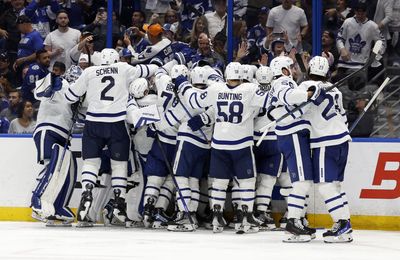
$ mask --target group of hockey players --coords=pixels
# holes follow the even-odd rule
[[[315,229],[309,227],[306,217],[308,195],[313,184],[317,187],[334,222],[333,228],[322,234],[325,242],[352,242],[349,208],[345,194],[341,188],[347,159],[349,136],[341,92],[328,82],[329,60],[320,56],[313,57],[308,64],[308,79],[298,85],[293,77],[293,60],[285,56],[274,57],[269,67],[248,65],[232,62],[227,65],[224,75],[206,62],[199,62],[189,68],[173,59],[161,66],[151,64],[133,66],[125,62],[120,62],[118,53],[112,49],[104,49],[101,53],[101,63],[64,78],[50,76],[37,83],[34,96],[41,101],[34,138],[38,153],[38,159],[44,166],[32,196],[33,217],[51,225],[58,221],[70,225],[76,218],[68,206],[76,180],[76,161],[73,154],[68,148],[71,129],[77,114],[86,114],[82,140],[82,153],[83,163],[81,171],[82,194],[77,214],[78,227],[89,227],[100,221],[107,225],[140,225],[128,216],[127,208],[131,207],[128,194],[139,185],[144,188],[136,194],[138,218],[145,228],[165,228],[171,231],[194,231],[200,222],[217,234],[229,225],[239,234],[276,229],[270,212],[272,191],[278,179],[287,200],[285,230],[291,234],[284,242],[306,242],[315,238]],[[233,209],[233,216],[228,224],[226,210]],[[304,102],[309,103],[291,114],[291,111]],[[279,119],[288,113],[284,120]]]

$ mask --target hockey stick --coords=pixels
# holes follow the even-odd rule
[[[302,71],[302,76],[301,81],[304,81],[305,80],[307,75],[307,71],[301,55],[300,53],[296,53],[295,56],[296,61],[298,64],[300,68],[301,73]]]
[[[159,147],[168,171],[171,176],[175,186],[178,192],[182,203],[186,213],[187,213],[189,220],[193,228],[194,231],[195,229],[195,224],[193,219],[191,215],[187,205],[183,197],[183,195],[180,189],[172,169],[172,167],[169,161],[163,148],[160,140],[159,139],[158,134],[156,134],[155,138],[157,143]],[[154,122],[152,125],[154,129],[155,127]]]
[[[385,87],[388,83],[390,79],[391,78],[387,77],[377,90],[372,98],[367,105],[363,110],[362,112],[357,118],[354,122],[349,130],[349,133],[351,133],[368,110],[374,102],[375,100]]]
[[[378,54],[383,44],[382,41],[377,41],[374,46],[371,54],[366,63],[358,70],[348,75],[326,89],[324,91],[328,92],[333,89],[340,86],[347,81],[368,68],[373,62]],[[302,103],[298,106],[292,110],[285,114],[279,118],[271,122],[259,130],[264,131],[263,134],[259,140],[256,144],[256,146],[259,146],[266,135],[268,131],[269,128],[275,125],[283,120],[289,116],[293,115],[296,112],[300,110],[310,103],[312,102],[312,100],[308,100],[308,101]]]

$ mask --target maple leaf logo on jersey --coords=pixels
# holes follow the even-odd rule
[[[350,38],[349,40],[350,46],[350,51],[351,53],[360,54],[363,48],[366,44],[366,41],[362,41],[360,34],[357,34],[354,39]]]

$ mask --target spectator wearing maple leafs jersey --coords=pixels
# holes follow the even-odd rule
[[[340,55],[338,67],[339,71],[343,72],[348,69],[358,69],[362,67],[368,59],[374,42],[381,40],[383,45],[379,53],[381,55],[384,53],[386,45],[385,40],[379,29],[377,24],[367,18],[367,5],[364,3],[359,3],[355,9],[355,16],[347,19],[344,22],[338,33],[337,40],[337,45]],[[375,62],[372,66],[375,67],[379,66],[380,64]]]

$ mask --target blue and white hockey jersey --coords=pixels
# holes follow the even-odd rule
[[[157,69],[157,65],[142,65],[132,66],[123,62],[120,62],[110,65],[93,66],[85,69],[77,81],[69,87],[64,97],[71,103],[78,101],[80,97],[86,93],[86,98],[88,105],[86,116],[86,120],[98,122],[115,122],[125,120],[129,93],[128,88],[131,82],[138,78],[145,77],[149,77],[153,75]]]
[[[147,46],[145,50],[140,53],[135,52],[131,45],[127,47],[132,53],[132,57],[131,64],[155,64],[161,66],[172,60],[173,60],[174,53],[171,46],[171,40],[164,38],[159,42],[154,45]]]
[[[34,96],[35,83],[40,79],[44,78],[49,72],[47,67],[41,66],[36,63],[34,63],[30,65],[28,70],[25,76],[23,81],[23,85],[21,87],[22,96],[24,100],[28,100],[33,103],[37,102]]]
[[[260,90],[257,84],[249,83],[244,83],[234,87],[224,83],[215,83],[209,86],[206,90],[202,91],[197,90],[187,83],[183,83],[180,87],[180,94],[184,99],[186,104],[193,108],[197,108],[213,106],[216,120],[212,140],[211,147],[222,150],[236,150],[251,146],[253,145],[254,117],[258,112],[260,107],[265,107],[267,102],[267,97],[266,93]]]
[[[346,122],[347,122],[346,114],[342,102],[342,94],[336,87],[334,89],[326,93],[326,97],[321,104],[318,105],[311,103],[309,108],[303,116],[305,119],[311,123],[310,134],[310,144],[311,148],[337,145],[351,140]],[[305,90],[314,85],[325,89],[332,84],[309,80],[301,83],[299,87]]]
[[[267,106],[270,114],[276,119],[287,113],[295,108],[295,106],[307,101],[308,97],[307,91],[303,89],[298,87],[296,82],[291,78],[286,76],[282,76],[272,82],[272,86],[268,96],[268,102]],[[275,128],[276,135],[288,135],[294,133],[303,129],[309,129],[311,124],[300,116],[306,111],[307,107],[305,107],[293,115],[288,117],[280,122],[278,122]]]

